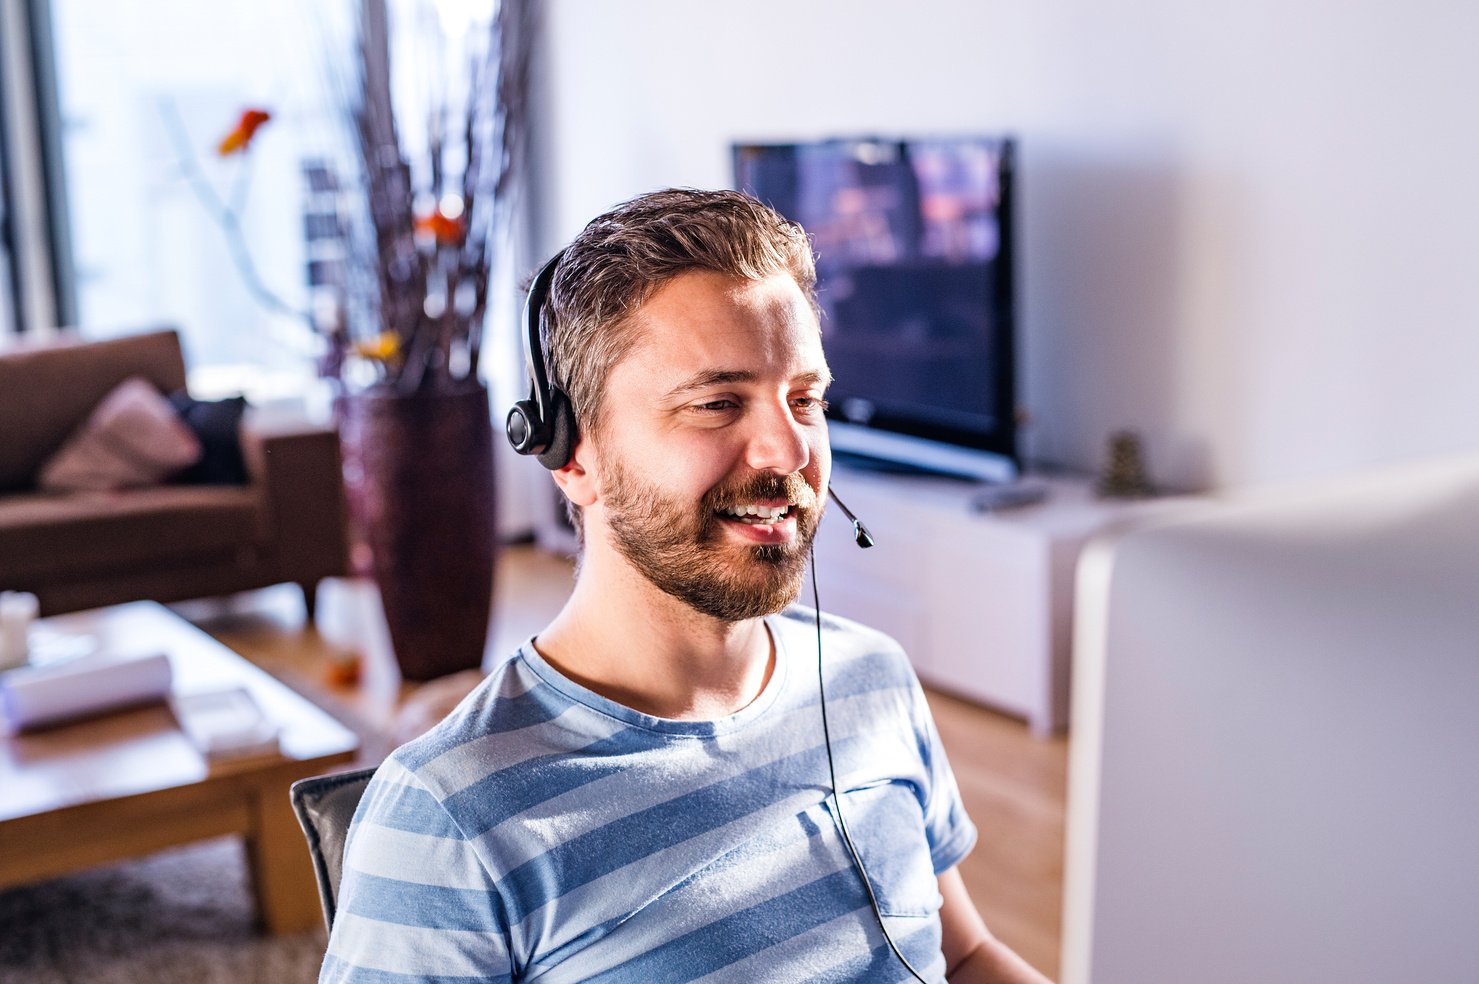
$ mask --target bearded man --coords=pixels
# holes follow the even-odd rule
[[[1045,981],[985,929],[955,868],[976,840],[919,686],[897,643],[861,626],[795,606],[828,488],[830,465],[824,397],[830,377],[821,342],[810,244],[799,227],[741,193],[669,190],[637,198],[594,220],[537,279],[530,300],[542,328],[537,360],[572,415],[560,450],[541,455],[567,499],[583,547],[574,591],[556,620],[502,664],[434,730],[398,749],[376,773],[350,830],[338,908],[320,981],[904,981],[917,979],[1037,984]]]

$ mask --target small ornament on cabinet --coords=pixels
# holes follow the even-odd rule
[[[1102,498],[1125,499],[1142,499],[1154,496],[1154,489],[1148,477],[1141,439],[1135,431],[1120,430],[1110,434],[1107,445],[1107,459],[1096,486],[1096,492]]]

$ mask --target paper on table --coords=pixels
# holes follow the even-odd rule
[[[172,676],[170,661],[165,654],[130,655],[96,653],[57,663],[13,669],[0,674],[0,709],[3,713],[5,730],[11,734],[27,729],[48,725],[113,709],[163,699],[170,691]]]
[[[183,731],[202,754],[213,761],[279,753],[279,726],[267,717],[248,689],[239,687],[176,696],[171,699],[171,705]]]

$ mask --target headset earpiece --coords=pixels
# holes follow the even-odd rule
[[[537,403],[532,400],[522,400],[515,403],[508,413],[505,422],[506,435],[515,451],[521,454],[536,454],[542,452],[549,442],[547,435],[540,432],[544,430]]]
[[[549,380],[541,328],[544,304],[552,285],[555,273],[564,251],[562,250],[545,263],[531,283],[524,308],[526,336],[526,365],[531,385],[530,398],[516,402],[506,416],[505,429],[509,442],[517,453],[536,456],[541,464],[552,470],[563,467],[569,460],[576,442],[576,430],[573,410],[566,395]]]
[[[538,453],[537,460],[547,469],[556,470],[567,464],[572,456],[575,442],[576,430],[573,412],[569,401],[562,390],[552,386],[550,390],[550,407],[554,415],[550,422],[548,439],[545,449]]]

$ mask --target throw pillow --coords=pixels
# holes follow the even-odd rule
[[[84,423],[42,467],[38,485],[45,491],[104,491],[152,485],[195,463],[203,453],[199,440],[180,419],[164,396],[142,377],[132,377],[119,384],[101,402]]]
[[[177,481],[200,484],[246,484],[248,480],[240,439],[240,425],[247,406],[246,398],[240,396],[214,401],[195,400],[182,390],[171,395],[169,401],[176,412],[201,443],[202,455],[196,463],[177,476]]]

